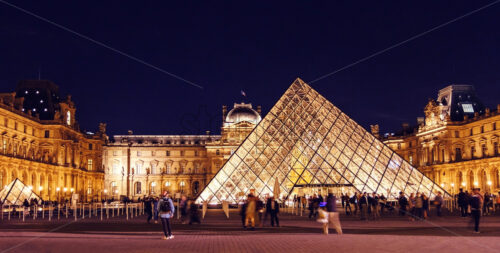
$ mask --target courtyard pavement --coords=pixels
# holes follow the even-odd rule
[[[378,221],[361,221],[356,217],[340,216],[344,235],[336,235],[333,229],[328,236],[321,234],[320,224],[307,218],[289,214],[282,214],[280,218],[281,228],[265,226],[252,231],[242,229],[240,217],[233,210],[228,220],[220,210],[209,210],[201,225],[187,225],[175,220],[173,226],[175,238],[171,240],[161,240],[161,224],[146,224],[144,215],[127,221],[123,217],[115,217],[102,221],[97,218],[74,220],[70,218],[52,221],[27,219],[24,223],[16,219],[0,221],[0,252],[90,252],[94,253],[101,252],[289,252],[415,252],[500,252],[500,216],[490,216],[482,217],[481,234],[473,234],[469,223],[470,219],[453,216],[440,218],[432,217],[427,221],[410,222],[407,218],[393,216],[385,217]]]

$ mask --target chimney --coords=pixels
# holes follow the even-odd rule
[[[133,135],[133,131],[132,130],[128,130],[128,135]]]
[[[261,114],[261,107],[259,104],[257,107],[257,111],[259,114],[260,116]]]
[[[208,129],[206,132],[206,135],[210,135],[210,131]]]
[[[491,112],[489,107],[486,107],[485,110],[485,114],[486,116],[490,116],[490,112]]]

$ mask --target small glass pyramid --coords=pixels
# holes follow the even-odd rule
[[[251,191],[260,197],[272,194],[277,180],[280,186],[279,192],[289,197],[295,187],[314,185],[348,185],[360,192],[376,192],[392,198],[398,197],[400,191],[408,193],[417,191],[433,197],[436,191],[446,192],[407,162],[300,79],[296,79],[293,83],[265,117],[254,129],[208,184],[198,197],[197,202],[221,203],[223,201],[234,203]]]
[[[3,189],[0,192],[0,199],[3,204],[10,205],[22,205],[25,199],[29,201],[32,199],[37,199],[38,203],[41,203],[41,198],[33,192],[31,188],[27,186],[18,179],[17,178]]]

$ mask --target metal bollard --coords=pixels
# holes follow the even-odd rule
[[[66,219],[68,219],[68,206],[66,203],[65,207],[66,211]]]
[[[85,219],[85,204],[82,203],[82,219]]]
[[[59,203],[57,207],[58,221],[60,218],[60,204]]]
[[[25,220],[25,213],[26,207],[23,207],[22,221],[24,222]]]
[[[101,218],[100,216],[102,222],[103,218],[103,206],[101,203]]]
[[[44,219],[44,212],[45,208],[44,210],[44,205],[42,205],[42,219]]]
[[[52,214],[51,209],[52,205],[49,205],[49,214],[48,212],[49,218],[48,216],[50,222],[51,220]]]
[[[77,221],[77,213],[78,207],[77,209],[77,205],[75,202],[75,205],[73,207],[74,210],[73,211],[74,220]]]
[[[11,214],[11,208],[9,205],[8,216],[8,220],[10,220]]]
[[[109,218],[109,207],[110,206],[106,205],[106,214],[108,220]]]
[[[128,211],[128,207],[127,203],[125,203],[125,207],[126,211],[125,210],[126,214],[126,220],[130,219],[129,218]]]

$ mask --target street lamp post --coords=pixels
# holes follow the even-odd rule
[[[60,202],[60,195],[59,194],[61,193],[59,193],[61,189],[59,188],[61,187],[57,187],[56,189],[57,195],[57,201]]]
[[[63,193],[64,199],[66,199],[67,189],[65,186],[63,189]]]

